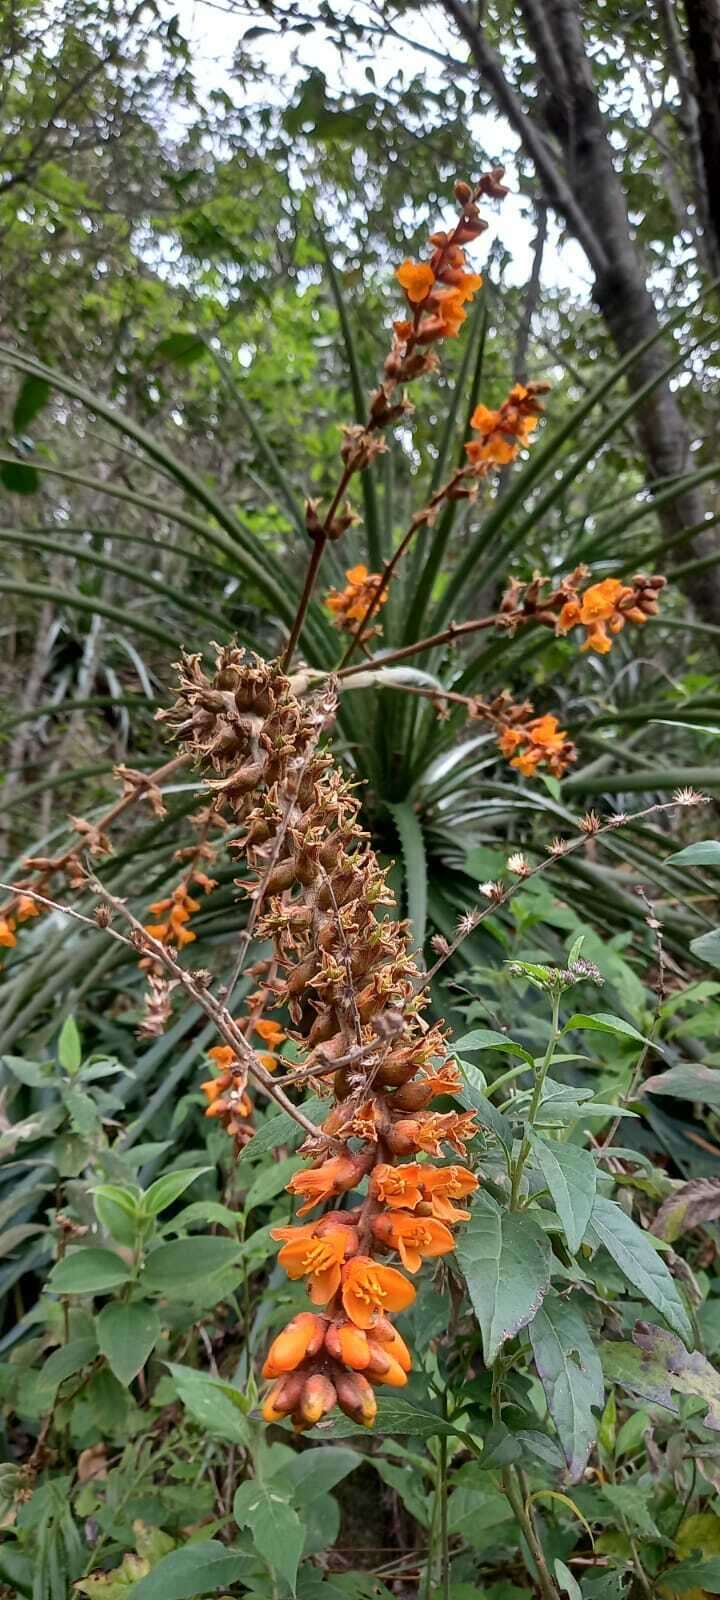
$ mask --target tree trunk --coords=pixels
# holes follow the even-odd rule
[[[694,65],[700,143],[705,175],[708,221],[714,236],[716,254],[720,254],[720,0],[684,0],[688,29],[688,42]]]
[[[647,288],[644,264],[632,238],[624,191],[613,162],[612,151],[595,89],[576,0],[517,0],[538,65],[539,92],[530,113],[507,79],[501,59],[490,46],[464,0],[442,0],[470,48],[483,81],[520,138],[543,183],[546,198],[584,248],[594,275],[594,296],[621,356],[659,331],[658,315]],[[637,427],[650,481],[687,472],[690,440],[684,418],[667,380],[663,380],[637,410]],[[664,533],[672,537],[701,523],[708,513],[702,493],[694,489],[685,491],[658,511]],[[702,618],[720,623],[720,572],[712,567],[701,575],[688,576],[687,590]],[[667,364],[667,346],[659,340],[635,360],[628,379],[636,389],[658,376]],[[693,534],[692,546],[699,556],[710,555],[719,548],[710,530]],[[719,0],[698,0],[715,7]]]

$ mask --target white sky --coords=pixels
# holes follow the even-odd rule
[[[250,44],[260,60],[265,56],[279,105],[286,101],[294,85],[313,67],[323,70],[331,93],[352,87],[367,93],[365,65],[371,63],[379,91],[402,68],[409,77],[419,73],[435,84],[441,82],[441,70],[423,50],[390,38],[381,39],[376,55],[358,60],[346,55],[342,60],[320,26],[314,34],[273,34]],[[251,17],[231,0],[172,0],[171,8],[179,17],[180,27],[193,46],[193,64],[199,90],[222,87],[237,98],[242,92],[231,72],[234,51],[251,23],[257,24],[257,15]],[[589,302],[591,277],[584,255],[574,239],[561,242],[556,223],[551,216],[543,262],[543,283],[548,287],[569,289],[576,298]],[[502,207],[502,242],[513,258],[505,272],[505,281],[518,284],[528,281],[535,224],[533,218],[525,215],[525,202],[511,191]],[[512,191],[516,178],[511,152],[517,147],[517,138],[498,116],[475,114],[470,122],[481,149],[506,151],[507,179]],[[412,16],[412,34],[419,43],[447,51],[451,42],[444,13],[428,8],[427,13]],[[350,0],[358,12],[366,14],[362,0]],[[485,240],[493,240],[493,222]],[[458,41],[459,61],[463,49]]]

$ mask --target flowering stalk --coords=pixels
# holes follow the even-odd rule
[[[392,902],[381,867],[358,823],[359,799],[317,737],[335,708],[332,692],[301,702],[282,671],[232,648],[220,651],[215,676],[209,681],[195,657],[183,662],[179,700],[167,719],[174,723],[185,746],[206,767],[210,792],[240,835],[233,845],[253,874],[246,890],[252,900],[262,891],[265,906],[257,920],[258,938],[272,942],[275,977],[263,977],[275,1008],[288,1011],[290,1037],[306,1051],[301,1069],[334,1074],[334,1103],[318,1134],[304,1141],[310,1170],[295,1175],[288,1187],[301,1201],[300,1219],[333,1200],[341,1204],[315,1220],[277,1231],[281,1261],[292,1278],[306,1278],[314,1310],[299,1314],[275,1340],[263,1370],[275,1383],[264,1408],[268,1421],[290,1414],[297,1429],[309,1428],[336,1404],[366,1426],[374,1420],[376,1384],[404,1385],[412,1358],[388,1317],[411,1305],[416,1291],[407,1274],[453,1249],[452,1225],[468,1214],[456,1205],[475,1190],[477,1179],[464,1166],[435,1164],[447,1146],[461,1157],[476,1128],[473,1113],[433,1111],[432,1101],[459,1089],[462,1083],[439,1024],[429,1025],[405,925],[377,914]],[[214,1080],[209,1113],[233,1119],[221,1080]],[[367,1194],[346,1200],[367,1181]]]
[[[498,167],[483,175],[474,189],[462,180],[455,185],[455,196],[462,210],[453,231],[438,230],[430,236],[433,252],[428,262],[405,261],[396,274],[407,298],[410,315],[393,323],[392,347],[385,361],[381,383],[371,396],[366,423],[344,427],[341,454],[343,465],[340,479],[326,512],[321,515],[318,502],[309,498],[305,506],[306,528],[313,545],[300,601],[282,663],[283,671],[289,668],[301,631],[327,542],[337,540],[357,518],[343,498],[353,476],[366,469],[385,448],[382,431],[414,409],[406,394],[396,397],[397,389],[434,370],[438,361],[429,347],[446,337],[455,337],[466,317],[465,308],[483,282],[481,275],[467,271],[463,246],[474,242],[489,225],[480,216],[477,203],[480,198],[502,199],[508,192],[501,182],[505,168]]]

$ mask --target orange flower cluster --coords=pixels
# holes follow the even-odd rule
[[[352,625],[362,620],[370,607],[374,611],[386,603],[388,596],[387,590],[379,591],[383,580],[381,575],[369,573],[367,567],[361,563],[345,571],[347,586],[342,590],[330,590],[325,599],[325,605],[333,613],[336,627],[352,631]],[[363,633],[364,638],[370,637],[368,633]]]
[[[7,914],[0,917],[0,947],[13,948],[17,944],[16,931],[17,925],[39,915],[41,909],[37,902],[29,896],[20,894],[13,902]]]
[[[562,608],[557,623],[557,632],[563,636],[579,624],[585,628],[586,636],[580,650],[606,654],[612,648],[612,638],[608,635],[616,635],[623,630],[627,622],[643,625],[649,617],[657,613],[659,593],[666,583],[665,577],[638,575],[628,585],[618,579],[610,577],[590,586],[583,593],[569,599]]]
[[[567,738],[565,730],[560,729],[555,715],[547,715],[508,725],[499,736],[498,745],[502,753],[524,777],[533,777],[539,765],[546,764],[551,774],[560,778],[576,755],[575,745]]]
[[[344,1199],[344,1206],[295,1227],[279,1229],[280,1261],[293,1279],[306,1279],[314,1311],[297,1316],[272,1344],[264,1374],[275,1382],[263,1410],[269,1422],[289,1415],[298,1430],[310,1427],[337,1403],[350,1418],[371,1426],[376,1410],[374,1386],[405,1383],[411,1357],[388,1317],[407,1308],[416,1297],[413,1284],[387,1257],[395,1255],[409,1273],[453,1249],[451,1226],[465,1215],[452,1203],[471,1194],[478,1181],[465,1166],[429,1164],[449,1147],[462,1158],[477,1127],[473,1113],[430,1108],[437,1095],[456,1095],[462,1083],[439,1024],[429,1026],[422,1017],[426,1002],[404,924],[378,914],[391,901],[380,865],[358,825],[358,796],[318,741],[335,704],[331,694],[300,701],[279,669],[228,648],[219,654],[215,677],[209,682],[195,656],[184,663],[179,701],[167,718],[177,723],[184,741],[209,771],[215,794],[242,835],[237,846],[254,874],[248,892],[264,901],[256,934],[273,945],[263,984],[290,1017],[290,1037],[307,1048],[302,1071],[333,1078],[335,1101],[318,1134],[307,1138],[302,1150],[311,1165],[289,1181],[303,1218],[317,1206]],[[211,1113],[228,1095],[223,1076],[211,1084]]]
[[[549,392],[550,385],[544,382],[536,382],[525,385],[518,383],[511,389],[507,398],[497,410],[492,410],[481,403],[476,407],[471,418],[471,427],[480,437],[465,444],[465,450],[476,475],[485,476],[493,466],[504,466],[515,460],[521,448],[529,443],[544,409],[538,397]]]
[[[246,1087],[247,1071],[230,1045],[217,1045],[208,1050],[207,1054],[219,1070],[219,1075],[202,1083],[201,1088],[208,1102],[205,1116],[221,1119],[226,1132],[235,1142],[236,1148],[240,1150],[255,1131],[250,1121],[254,1105]],[[250,1017],[241,1027],[244,1032],[249,1025],[250,1031],[259,1037],[270,1050],[276,1051],[287,1035],[275,1020]],[[259,1060],[270,1073],[275,1070],[277,1063],[275,1055],[262,1052]]]
[[[462,181],[455,185],[455,194],[463,209],[458,224],[450,234],[443,230],[434,231],[429,241],[434,248],[429,262],[418,262],[408,259],[396,270],[396,276],[407,297],[414,316],[393,323],[396,339],[401,345],[411,340],[414,344],[427,345],[446,337],[456,337],[467,315],[465,308],[482,284],[482,275],[468,271],[464,245],[473,242],[487,227],[478,210],[476,200],[482,196],[501,200],[508,192],[501,181],[505,170],[500,166],[483,177],[474,191]]]
[[[169,896],[151,904],[148,909],[153,916],[164,917],[161,922],[149,923],[145,925],[145,932],[162,943],[180,948],[196,939],[196,934],[188,926],[192,914],[200,910],[200,903],[190,893],[188,881],[182,881]]]

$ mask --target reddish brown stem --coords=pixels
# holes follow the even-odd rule
[[[373,659],[371,666],[383,667],[446,643],[454,642],[459,637],[489,628],[496,625],[498,617],[494,614],[481,619],[472,619],[463,623],[451,623],[447,629],[394,651],[385,656]],[[368,663],[362,662],[345,668],[338,672],[338,677],[343,680],[367,670]]]

